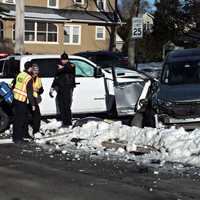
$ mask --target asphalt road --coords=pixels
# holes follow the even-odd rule
[[[22,146],[14,144],[0,144],[0,200],[108,200],[164,200],[171,200],[200,199],[200,183],[198,177],[182,175],[166,174],[164,173],[154,174],[153,169],[143,166],[139,166],[134,163],[126,163],[114,161],[94,160],[86,158],[74,159],[74,155],[49,154],[41,149],[34,145],[28,145]]]

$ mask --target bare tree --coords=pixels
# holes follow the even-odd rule
[[[113,24],[108,26],[108,25],[105,26],[107,31],[109,34],[110,39],[109,50],[111,51],[115,50],[116,46],[115,42],[116,40],[116,31],[118,23],[121,18],[121,15],[118,6],[118,0],[115,0],[114,5],[114,7],[111,3],[110,0],[107,0],[106,3],[107,3],[106,6],[110,12],[109,12],[106,10],[105,10],[104,6],[102,6],[101,7],[98,5],[96,0],[86,0],[85,2],[85,6],[83,6],[77,5],[77,6],[85,11],[88,15],[93,16],[105,22],[108,20],[113,22]],[[96,15],[95,14],[88,11],[89,3],[93,3],[99,11],[100,12],[102,16]],[[102,4],[103,5],[103,1]]]

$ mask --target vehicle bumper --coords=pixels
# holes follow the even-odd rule
[[[163,115],[156,114],[155,116],[156,128],[168,128],[172,126],[178,127],[182,127],[186,129],[192,129],[199,128],[200,126],[200,115],[199,117],[191,118],[177,118],[171,117],[167,115],[161,114]]]

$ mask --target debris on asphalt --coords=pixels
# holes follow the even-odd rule
[[[141,128],[125,126],[119,120],[111,123],[107,123],[103,121],[92,121],[82,125],[82,127],[76,127],[72,129],[68,128],[61,128],[61,123],[53,119],[47,123],[43,122],[41,128],[40,132],[35,135],[36,140],[35,141],[41,148],[45,148],[50,154],[61,154],[65,155],[69,151],[89,152],[91,159],[93,156],[100,157],[104,157],[108,160],[117,158],[126,162],[132,161],[154,164],[161,166],[168,162],[174,163],[177,170],[190,166],[200,166],[200,130],[197,129],[193,131],[188,132],[182,128],[177,129],[174,127],[169,129]],[[81,160],[80,154],[75,156],[75,160]],[[8,130],[5,134],[11,134]],[[40,148],[35,150],[40,151]]]
[[[55,120],[51,120],[50,125],[46,124],[41,128],[47,133],[49,129],[49,134],[42,137],[37,142],[41,144],[50,144],[55,146],[58,145],[58,149],[62,152],[67,148],[74,146],[81,151],[86,151],[91,152],[91,155],[100,156],[106,156],[109,160],[111,154],[119,157],[123,157],[125,161],[140,159],[147,163],[162,165],[167,161],[200,166],[199,150],[198,145],[200,145],[200,135],[198,130],[189,133],[182,128],[178,129],[173,128],[158,130],[160,129],[146,128],[142,129],[135,127],[126,126],[119,122],[108,123],[102,122],[89,122],[81,127],[77,127],[71,130],[68,129],[64,130],[58,128],[56,132],[50,132],[55,127],[59,127],[60,123]]]

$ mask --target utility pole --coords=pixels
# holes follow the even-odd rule
[[[15,53],[18,53],[23,54],[24,52],[24,26],[25,22],[24,21],[24,0],[16,0],[16,14],[15,31]]]
[[[129,67],[134,68],[135,68],[136,60],[136,39],[133,39],[132,36],[132,28],[130,31],[130,40],[128,46],[128,57]],[[135,0],[134,4],[133,2],[132,13],[132,17],[137,17],[139,13],[140,5],[140,0]]]
[[[111,30],[110,39],[109,51],[113,51],[116,50],[116,37],[117,27],[118,17],[117,8],[118,0],[115,0],[114,9],[114,13],[113,11],[114,17],[114,22],[115,24],[111,26]]]

